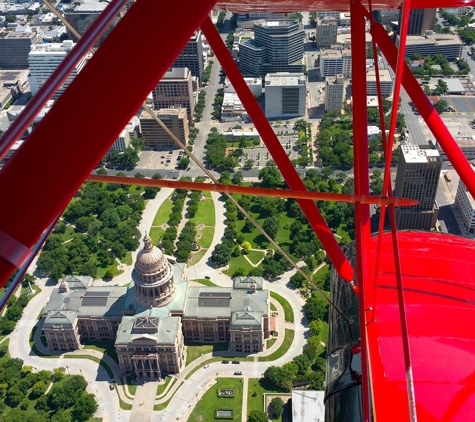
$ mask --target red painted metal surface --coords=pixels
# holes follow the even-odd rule
[[[170,1],[142,0],[134,4],[83,69],[18,151],[0,171],[0,204],[9,204],[0,208],[0,229],[30,248],[46,228],[70,200],[82,182],[86,179],[132,116],[139,108],[143,100],[157,84],[214,4],[212,0],[196,2],[189,0],[181,2],[180,29],[174,19],[163,18],[176,15],[176,3]],[[12,265],[0,258],[0,287],[4,284],[14,269]],[[160,46],[160,54],[154,54],[157,40],[170,40],[173,33],[173,42],[163,42]],[[134,57],[134,64],[129,66],[123,57]],[[112,104],[114,112],[109,115],[106,111]]]
[[[417,403],[417,414],[420,421],[440,421],[461,422],[475,420],[475,326],[471,322],[475,317],[475,241],[455,236],[421,232],[404,231],[398,233],[409,333]],[[401,330],[399,321],[398,300],[391,234],[385,233],[382,243],[382,265],[379,277],[378,309],[377,318],[369,324],[367,328],[376,421],[409,421],[408,407],[402,405],[407,399]],[[369,250],[373,266],[378,237],[372,237]],[[373,274],[369,274],[368,282],[373,282]]]
[[[287,184],[291,190],[307,190],[270,125],[252,94],[219,34],[209,18],[203,22],[202,30],[226,74],[239,96],[252,121],[262,138],[283,176]],[[333,234],[320,213],[315,203],[311,201],[299,199],[298,202],[302,210],[326,251],[329,258],[343,279],[353,282],[354,276],[354,271],[337,242]]]
[[[365,20],[363,15],[352,13],[351,18],[352,70],[352,85],[354,104],[353,110],[354,178],[355,194],[362,195],[369,195],[369,179],[368,166],[369,168],[367,125],[358,122],[367,122],[366,93],[366,48],[365,33]],[[356,259],[357,287],[360,300],[360,308],[359,312],[360,320],[361,344],[362,374],[362,393],[363,417],[365,422],[370,422],[370,410],[371,406],[368,370],[365,304],[365,285],[368,272],[368,261],[367,250],[370,234],[369,206],[361,204],[355,204],[355,225]],[[352,11],[355,6],[352,2]]]

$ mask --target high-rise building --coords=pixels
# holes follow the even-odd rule
[[[410,9],[407,35],[422,35],[428,30],[433,30],[434,28],[436,17],[436,8],[427,8],[425,9]],[[402,9],[399,15],[399,27],[401,29]]]
[[[265,76],[265,116],[269,118],[283,118],[301,116],[305,115],[306,91],[306,78],[303,73],[299,74],[284,72],[281,73],[269,74]]]
[[[462,42],[458,35],[452,34],[444,34],[430,33],[430,32],[421,36],[408,36],[406,42],[405,57],[412,58],[415,53],[419,54],[424,57],[429,55],[434,56],[432,55],[440,54],[448,60],[454,60],[461,56],[463,42]],[[398,35],[396,45],[399,46],[400,38]]]
[[[189,121],[192,121],[194,116],[195,100],[192,87],[192,76],[190,70],[186,68],[173,68],[166,72],[160,82],[152,92],[154,109],[170,108],[177,107],[185,107],[187,111]]]
[[[397,230],[408,229],[429,230],[436,225],[438,210],[435,200],[442,164],[440,156],[437,150],[433,149],[422,149],[416,145],[402,145],[399,160],[396,179],[395,192],[395,196],[409,198],[419,201],[419,205],[401,207],[397,208],[396,214]]]
[[[388,97],[392,95],[393,85],[393,81],[390,74],[389,70],[385,69],[380,69],[379,73],[381,92],[383,97]],[[378,94],[377,90],[376,75],[376,71],[373,69],[367,71],[366,77],[367,79],[366,83],[367,91],[367,96],[375,96]]]
[[[40,44],[32,45],[28,58],[30,73],[28,77],[32,94],[35,95],[45,82],[56,69],[68,53],[72,50],[75,45],[71,40],[66,40],[62,43]],[[74,69],[63,84],[55,94],[55,99],[63,92],[85,65],[88,59],[88,56],[80,58]]]
[[[464,225],[467,232],[471,233],[475,233],[475,201],[473,197],[467,189],[465,185],[460,178],[456,196],[455,203],[459,211]],[[475,168],[472,164],[472,168],[475,172]]]
[[[322,78],[330,76],[335,76],[341,74],[346,78],[351,77],[351,50],[345,49],[340,50],[325,50],[320,53],[320,73]]]
[[[325,94],[325,111],[330,112],[335,111],[340,112],[342,108],[344,96],[344,78],[342,74],[335,77],[326,77]]]
[[[193,35],[188,42],[180,54],[176,59],[171,68],[183,68],[187,67],[191,71],[191,75],[197,77],[201,80],[203,75],[204,69],[204,62],[202,40],[202,33],[199,28]]]
[[[303,43],[304,31],[298,20],[273,20],[258,22],[254,27],[254,40],[249,40],[239,45],[239,63],[240,69],[243,75],[256,76],[264,76],[268,73],[281,72],[301,73],[303,70],[303,65],[302,61],[304,50]]]
[[[160,125],[145,111],[143,111],[140,117],[140,126],[145,148],[160,150],[178,148],[174,141]],[[154,111],[158,117],[182,143],[186,145],[189,133],[188,122],[185,108],[176,108],[174,109],[161,109],[157,111]]]
[[[337,31],[338,27],[336,19],[330,16],[326,16],[316,21],[317,25],[316,30],[316,40],[318,48],[327,47],[336,44],[337,38]]]
[[[129,146],[130,142],[130,135],[128,130],[124,128],[112,145],[111,146],[107,153],[108,156],[112,151],[124,152],[127,147]]]
[[[82,36],[98,16],[99,16],[109,3],[108,1],[94,0],[82,0],[78,2],[72,2],[67,4],[63,3],[64,7],[64,15],[66,19],[78,33]],[[128,3],[119,13],[114,19],[107,30],[102,34],[96,45],[99,45],[113,29],[126,12],[131,2]],[[79,41],[77,38],[69,29],[67,30],[69,38],[75,42]]]
[[[42,37],[35,31],[29,32],[0,31],[0,68],[9,69],[28,69],[28,57],[32,45],[42,43]]]

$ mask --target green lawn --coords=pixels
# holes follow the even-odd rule
[[[132,377],[128,376],[129,377],[126,377],[127,384],[127,388],[130,395],[134,396],[136,392],[137,387],[136,384],[132,384]]]
[[[168,376],[167,377],[164,384],[162,384],[158,385],[156,395],[159,396],[164,392],[168,385],[169,384],[170,384],[170,388],[176,380],[176,378]]]
[[[153,246],[154,245],[158,245],[159,241],[162,237],[165,232],[166,231],[158,227],[152,227],[150,230],[149,235],[151,238]]]
[[[195,343],[186,343],[187,348],[187,352],[186,367],[190,363],[198,358],[204,354],[213,353],[219,351],[228,351],[228,342],[222,342],[220,343],[207,344]]]
[[[170,200],[174,192],[172,192],[170,196],[162,203],[157,212],[153,221],[152,226],[160,226],[167,222],[171,213],[172,208],[174,203]]]
[[[293,341],[295,333],[295,331],[290,329],[285,329],[285,335],[284,340],[281,346],[274,352],[271,355],[267,356],[259,357],[259,362],[270,361],[276,360],[281,357],[287,352]]]
[[[121,259],[121,262],[127,265],[132,265],[132,253],[129,251],[127,251],[127,253],[125,257]]]
[[[266,349],[268,349],[277,341],[277,337],[272,337],[266,340]]]
[[[321,331],[319,335],[320,338],[322,342],[323,342],[327,345],[328,343],[329,327],[327,322],[325,321],[320,320],[319,323],[320,323]]]
[[[203,224],[206,226],[215,226],[215,210],[214,203],[212,199],[207,199],[199,202],[198,209],[195,216],[189,220],[196,225]]]
[[[73,226],[67,225],[65,233],[61,234],[60,235],[62,239],[63,242],[65,242],[73,238],[74,230]]]
[[[211,196],[211,192],[209,191],[202,191],[202,193],[206,198],[210,199],[212,198]]]
[[[271,290],[270,295],[271,297],[279,302],[283,308],[284,309],[285,319],[288,322],[294,322],[294,315],[293,310],[289,303],[285,298],[278,294],[272,291]]]
[[[103,361],[103,360],[96,357],[95,356],[85,355],[71,354],[73,355],[66,354],[62,356],[65,358],[72,359],[86,359],[91,360],[97,363],[103,367],[111,380],[114,379],[113,373],[108,364]],[[52,356],[47,356],[50,357]]]
[[[114,343],[110,342],[95,342],[86,340],[85,342],[84,340],[84,348],[87,349],[93,349],[108,355],[110,357],[118,364],[118,359]]]
[[[237,257],[232,257],[229,263],[229,267],[227,271],[225,273],[230,276],[234,276],[233,275],[237,268],[244,268],[248,270],[249,271],[253,268],[249,262],[243,257],[245,256],[239,256]]]
[[[272,303],[270,303],[270,307],[271,311],[277,311],[277,307]]]
[[[197,235],[198,235],[202,236],[198,239],[197,238],[197,243],[203,248],[209,248],[211,245],[214,235],[214,233],[215,229],[211,227],[207,227],[202,230],[197,229]]]
[[[253,378],[248,378],[248,387],[247,410],[248,415],[252,410],[259,411],[263,411],[264,407],[263,396],[264,393],[281,393],[282,391],[277,390],[263,378],[259,379]],[[255,397],[253,393],[257,393]]]
[[[191,258],[187,263],[187,267],[190,267],[194,265],[200,261],[207,251],[207,249],[202,249],[196,253],[191,254]]]
[[[206,286],[217,286],[216,284],[209,280],[205,279],[196,279],[194,280],[190,280],[199,283]]]
[[[218,378],[217,383],[210,388],[203,396],[193,411],[188,420],[188,422],[194,422],[211,421],[215,420],[215,411],[219,409],[233,411],[233,419],[225,419],[231,421],[241,421],[243,384],[242,379],[226,378]],[[234,389],[235,395],[233,398],[219,398],[216,391],[222,388],[230,388]]]
[[[260,251],[251,251],[246,255],[253,264],[257,264],[265,257],[265,253]]]
[[[197,366],[186,375],[185,379],[189,379],[194,373],[202,368],[206,365],[212,363],[221,361],[224,359],[232,361],[253,362],[254,362],[254,357],[252,356],[247,357],[245,356],[227,356],[225,357],[217,357],[211,358],[203,362]]]

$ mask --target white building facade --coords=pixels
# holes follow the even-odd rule
[[[463,223],[467,232],[471,233],[475,233],[475,203],[474,199],[470,193],[467,189],[462,180],[460,179],[457,191],[455,202],[456,206],[459,211],[462,218]]]
[[[32,95],[35,95],[75,45],[72,41],[66,40],[61,43],[56,43],[32,45],[28,58],[30,73],[28,77]],[[90,56],[86,56],[81,58],[71,73],[63,84],[55,94],[54,99],[60,96],[86,64]]]
[[[325,77],[334,76],[341,74],[346,78],[351,77],[351,50],[344,49],[342,50],[328,50],[320,52],[320,71],[321,77]]]
[[[393,87],[393,81],[388,69],[380,69],[379,72],[381,91],[383,97],[388,97],[392,95]],[[378,94],[377,90],[376,73],[374,69],[368,70],[366,76],[367,80],[366,84],[367,90],[367,96],[377,96]]]
[[[280,118],[301,116],[305,115],[306,96],[306,78],[303,73],[297,74],[285,72],[280,72],[273,74],[268,74],[265,78],[265,116],[268,118]]]

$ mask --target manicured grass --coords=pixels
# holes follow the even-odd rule
[[[216,284],[209,280],[205,279],[196,279],[194,280],[190,280],[199,283],[206,286],[217,286]]]
[[[116,351],[114,345],[114,343],[110,342],[100,342],[84,341],[84,348],[87,349],[91,349],[96,350],[104,354],[106,354],[110,357],[118,364],[118,359]]]
[[[166,408],[173,397],[179,389],[180,388],[180,384],[178,387],[172,395],[166,402],[159,404],[155,405],[154,407],[154,411],[160,411],[166,409]],[[181,382],[180,383],[181,385]]]
[[[229,263],[229,267],[227,271],[225,271],[226,274],[232,277],[237,268],[244,268],[248,271],[249,271],[253,268],[249,262],[242,255],[237,257],[232,257]]]
[[[272,303],[270,303],[270,307],[271,311],[277,311],[277,307]]]
[[[190,219],[195,225],[203,224],[206,226],[215,226],[215,210],[214,203],[212,199],[207,199],[199,201],[198,209],[194,218]]]
[[[217,378],[217,384],[213,385],[203,396],[196,406],[189,418],[187,422],[192,422],[213,421],[216,409],[233,410],[233,419],[228,419],[226,420],[241,421],[243,385],[242,379],[228,378]],[[234,389],[235,395],[233,398],[219,398],[217,395],[217,391],[221,388],[230,388]]]
[[[211,196],[211,192],[209,191],[202,191],[202,193],[205,197],[211,199],[209,198],[213,198]]]
[[[259,357],[259,362],[270,361],[276,360],[281,357],[287,352],[291,345],[293,341],[295,333],[295,331],[290,329],[285,329],[285,335],[284,340],[281,346],[274,352],[271,355],[267,356]]]
[[[207,249],[201,249],[201,250],[191,255],[191,259],[187,262],[187,267],[190,267],[194,265],[200,261],[206,253],[207,251]]]
[[[328,343],[329,327],[327,322],[325,321],[320,320],[319,323],[320,323],[321,331],[319,335],[321,341],[325,343],[326,346]]]
[[[268,349],[277,341],[277,337],[273,337],[271,338],[266,340],[266,349]]]
[[[201,369],[206,365],[212,363],[221,361],[224,359],[231,361],[252,362],[254,362],[254,357],[252,356],[248,357],[242,356],[235,357],[237,356],[227,356],[225,357],[217,357],[211,358],[203,362],[197,366],[186,375],[185,379],[189,379],[195,372]]]
[[[171,200],[172,197],[174,192],[172,192],[170,196],[162,203],[157,212],[155,216],[153,221],[152,226],[160,226],[167,222],[171,213],[172,207],[173,207],[173,203]]]
[[[74,230],[73,226],[67,225],[65,233],[61,234],[60,235],[63,242],[63,243],[73,238]]]
[[[219,351],[228,351],[228,342],[223,342],[221,343],[206,344],[196,343],[190,343],[186,344],[187,348],[187,353],[186,366],[193,361],[200,357],[204,354],[213,353]]]
[[[119,402],[121,409],[126,410],[130,410],[132,409],[132,405],[127,403],[122,400],[118,390],[118,386],[114,383],[114,387],[116,390],[117,395],[119,400]]]
[[[170,388],[171,388],[176,379],[176,378],[168,376],[167,377],[164,384],[162,384],[158,385],[156,395],[159,396],[164,392],[169,384],[170,384]]]
[[[260,251],[250,251],[247,255],[248,259],[254,264],[258,264],[265,256],[265,253]]]
[[[271,297],[279,302],[283,308],[284,309],[285,319],[288,322],[294,322],[294,315],[293,310],[289,303],[285,298],[278,294],[272,291],[271,290],[270,295]]]
[[[150,229],[149,236],[151,237],[152,243],[153,245],[157,245],[165,232],[166,231],[158,227],[153,227]]]
[[[200,235],[201,237],[196,239],[197,243],[203,248],[208,248],[210,247],[213,240],[214,234],[215,229],[211,227],[207,227],[202,230],[197,229],[197,235]]]
[[[121,259],[121,262],[127,265],[132,265],[132,253],[129,251],[127,251],[127,253],[125,257]]]
[[[263,396],[264,393],[281,393],[282,391],[275,390],[274,387],[263,378],[258,379],[254,378],[249,378],[248,382],[247,413],[249,414],[252,410],[259,411],[263,411],[264,407]],[[257,393],[254,397],[254,393]]]
[[[94,356],[84,355],[73,354],[69,355],[70,354],[66,354],[62,356],[65,358],[72,359],[86,359],[91,360],[97,363],[103,367],[107,373],[110,379],[113,380],[114,378],[113,373],[109,365],[102,360]]]
[[[136,392],[137,387],[136,384],[132,384],[132,379],[129,375],[128,377],[126,377],[127,384],[127,388],[130,395],[134,396]]]

